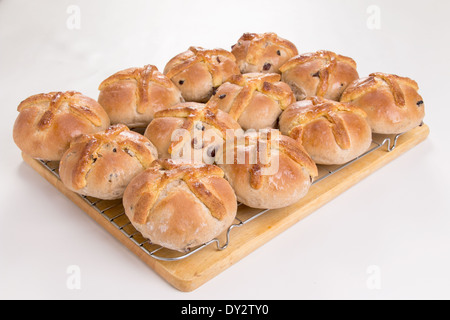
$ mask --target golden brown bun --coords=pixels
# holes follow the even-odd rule
[[[280,75],[273,73],[249,73],[241,75],[236,75],[229,78],[227,82],[220,86],[215,94],[211,99],[209,103],[230,114],[230,116],[238,122],[244,130],[251,129],[275,128],[277,123],[278,117],[285,108],[295,101],[295,97],[290,88],[286,83],[280,81]]]
[[[147,65],[142,68],[131,68],[120,71],[109,77],[102,82],[99,87],[100,91],[98,101],[109,115],[112,124],[122,123],[126,125],[130,128],[146,127],[153,118],[155,112],[184,101],[178,88],[163,74],[153,65]]]
[[[257,132],[248,132],[241,138],[237,138],[235,142],[224,146],[219,152],[216,158],[217,164],[223,169],[226,178],[230,183],[235,191],[238,200],[249,207],[267,209],[273,209],[285,207],[297,202],[306,194],[312,184],[313,178],[317,176],[317,167],[300,144],[291,138],[280,134],[277,130],[261,130]]]
[[[232,46],[232,52],[235,57],[240,70],[243,73],[280,73],[279,68],[287,61],[298,54],[298,51],[295,45],[291,42],[278,36],[276,33],[265,33],[261,34],[251,33],[244,33],[235,45]]]
[[[183,251],[202,244],[214,238],[223,232],[232,224],[237,212],[237,203],[235,194],[230,185],[223,177],[223,172],[217,166],[204,164],[198,165],[177,162],[170,160],[158,160],[153,163],[152,167],[135,177],[127,187],[123,198],[123,202],[126,214],[135,228],[153,243],[174,250]]]
[[[185,102],[156,113],[155,118],[149,125],[144,134],[157,148],[160,159],[173,158],[173,159],[180,158],[197,162],[214,163],[215,151],[220,148],[227,135],[226,131],[230,129],[241,129],[238,123],[228,114],[220,110],[210,107],[209,103],[205,104],[190,102]],[[181,130],[188,135],[180,140],[175,136]]]
[[[296,102],[287,108],[280,117],[280,130],[283,134],[288,135],[300,142],[311,157],[315,163],[327,165],[343,164],[359,156],[368,150],[371,144],[372,138],[372,134],[371,129],[366,119],[365,112],[354,106],[317,97],[310,97],[305,100]]]
[[[68,148],[71,141],[76,137],[82,134],[94,133],[105,129],[111,124],[108,116],[104,109],[95,100],[83,95],[78,92],[68,91],[66,92],[53,92],[34,95],[21,102],[18,107],[19,114],[15,122],[13,130],[13,138],[18,147],[25,153],[36,159],[56,161],[60,160],[63,154]]]
[[[133,177],[147,168],[157,157],[156,149],[147,138],[138,133],[129,130],[125,125],[118,124],[110,127],[104,131],[89,135],[83,135],[75,139],[60,161],[59,174],[65,186],[76,193],[101,199],[116,199],[121,198],[126,187]]]
[[[327,99],[339,101],[341,95],[344,90],[350,83],[359,78],[356,68],[356,63],[353,59],[328,51],[321,50],[313,53],[302,54],[292,58],[279,68],[282,73],[282,81],[288,83],[295,94],[297,100],[304,100],[306,97],[315,96],[323,97]]]
[[[349,102],[363,109],[367,114],[367,118],[371,126],[374,133],[387,134],[396,134],[408,131],[420,125],[425,115],[424,104],[422,97],[418,93],[418,86],[416,82],[408,78],[384,73],[373,73],[369,77],[357,80],[347,87],[341,98],[341,102]]]
[[[186,51],[179,54],[170,60],[165,66],[164,73],[180,89],[185,101],[205,103],[210,99],[215,89],[227,80],[231,76],[240,73],[235,61],[235,57],[229,52],[223,49],[204,49],[200,47],[191,47]]]

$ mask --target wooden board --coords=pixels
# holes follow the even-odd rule
[[[182,291],[192,291],[217,275],[268,241],[305,217],[378,169],[426,139],[429,133],[429,126],[423,125],[401,136],[398,140],[396,148],[391,152],[387,152],[386,146],[381,147],[321,181],[314,184],[307,195],[297,203],[289,207],[269,211],[241,227],[233,229],[230,234],[231,240],[227,248],[221,251],[213,244],[208,246],[186,258],[178,261],[161,261],[152,257],[145,252],[129,237],[111,224],[110,221],[93,209],[83,198],[67,189],[56,176],[39,162],[24,154],[23,158],[27,163],[65,195],[127,247],[152,269],[174,287]],[[240,216],[244,216],[254,214],[255,210],[240,205],[239,210]]]

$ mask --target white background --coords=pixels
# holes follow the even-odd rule
[[[225,1],[36,1],[0,0],[0,82],[1,122],[0,193],[1,201],[0,224],[0,298],[5,299],[433,299],[450,298],[450,223],[449,120],[450,62],[449,27],[450,2],[441,0],[413,1],[350,0],[308,1],[293,0]],[[221,47],[228,50],[244,32],[268,32],[275,32],[295,43],[301,53],[325,49],[355,58],[361,77],[373,72],[386,72],[410,77],[418,82],[426,107],[426,121],[432,132],[426,141],[361,182],[193,292],[183,293],[173,288],[22,161],[19,150],[12,141],[12,129],[19,102],[33,94],[52,91],[76,90],[94,98],[98,96],[98,85],[103,79],[121,69],[153,64],[161,70],[170,58],[192,45],[208,48]],[[81,271],[81,290],[69,290],[66,285],[69,265],[78,265]],[[69,5],[76,5],[80,10],[80,29],[71,30],[67,26]],[[366,11],[372,4],[380,9],[380,29],[370,30],[366,24],[372,15]],[[381,272],[381,288],[373,291],[367,285],[372,265]]]

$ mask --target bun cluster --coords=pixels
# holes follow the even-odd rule
[[[236,217],[238,201],[252,208],[272,209],[282,208],[296,203],[307,194],[318,173],[318,165],[340,165],[352,160],[367,151],[371,144],[373,134],[396,134],[406,132],[420,125],[424,117],[424,102],[418,91],[418,84],[409,78],[378,72],[362,78],[358,74],[356,61],[351,58],[326,50],[300,54],[295,44],[272,33],[244,33],[229,50],[193,46],[169,59],[162,72],[152,64],[118,71],[100,82],[98,101],[74,91],[43,93],[31,96],[20,103],[13,131],[14,141],[23,152],[36,159],[60,162],[59,171],[61,180],[66,187],[76,193],[101,199],[122,199],[126,214],[135,228],[153,243],[175,250],[184,251],[213,239],[230,227]]]

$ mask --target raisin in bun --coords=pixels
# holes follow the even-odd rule
[[[184,101],[178,88],[162,73],[153,65],[147,65],[142,68],[131,68],[117,72],[103,81],[99,87],[100,91],[98,101],[109,115],[112,124],[122,123],[126,125],[130,128],[145,128],[153,118],[155,112]]]
[[[125,212],[133,225],[142,235],[153,243],[173,250],[184,251],[209,241],[228,229],[233,222],[237,211],[237,203],[235,194],[229,183],[223,177],[223,171],[215,165],[200,164],[196,165],[168,160],[156,160],[151,167],[134,178],[127,187],[124,194],[123,201]]]
[[[229,78],[228,81],[219,87],[216,93],[211,99],[209,103],[230,114],[230,116],[238,122],[244,130],[251,129],[276,128],[278,117],[285,108],[295,101],[295,97],[290,88],[286,83],[280,81],[280,75],[275,73],[248,73],[241,75],[236,75]]]
[[[199,47],[190,47],[188,50],[173,57],[166,65],[164,69],[164,73],[180,90],[185,101],[205,103],[210,99],[215,89],[228,79],[232,75],[240,73],[235,61],[235,57],[229,52],[223,49],[206,49]]]
[[[310,97],[305,100],[296,102],[287,108],[280,117],[280,129],[283,134],[288,135],[294,139],[298,140],[303,146],[315,163],[327,165],[340,165],[352,160],[367,151],[371,144],[372,138],[372,134],[371,129],[367,121],[365,112],[355,106],[317,97]]]
[[[232,46],[232,52],[242,73],[280,73],[279,68],[287,61],[298,54],[298,51],[295,45],[291,42],[278,36],[276,33],[265,33],[261,34],[253,33],[244,33],[240,38],[237,43]]]
[[[147,168],[157,157],[156,149],[147,138],[140,134],[129,130],[125,125],[119,124],[110,127],[104,131],[89,135],[82,135],[73,141],[61,160],[59,170],[60,177],[64,185],[69,189],[80,194],[106,200],[121,198],[126,187],[133,177]]]
[[[318,96],[333,100],[339,101],[341,95],[344,90],[350,83],[359,78],[356,68],[356,63],[353,59],[328,51],[321,50],[316,52],[303,54],[293,57],[280,68],[282,75],[282,81],[288,83],[295,94],[297,100],[302,100],[310,96]]]
[[[207,104],[189,102],[185,102],[171,107],[165,110],[160,111],[155,114],[155,118],[146,129],[144,134],[157,148],[160,159],[177,159],[181,158],[187,161],[213,163],[216,151],[220,148],[227,136],[227,130],[233,131],[237,129],[242,129],[239,125],[230,115]]]
[[[373,73],[368,77],[357,80],[348,86],[342,95],[341,102],[349,102],[363,109],[367,114],[367,118],[371,126],[374,133],[387,134],[396,134],[408,131],[420,125],[425,115],[423,99],[418,92],[418,86],[416,82],[408,78],[390,74],[380,73]]]
[[[285,207],[295,203],[305,196],[313,182],[313,178],[317,176],[317,168],[315,164],[300,144],[290,137],[280,134],[278,130],[271,129],[269,130],[250,131],[241,137],[237,136],[233,144],[230,140],[220,149],[216,158],[216,162],[223,170],[226,178],[230,183],[235,191],[238,200],[249,207],[265,209],[275,209]]]
[[[13,138],[17,146],[26,154],[34,158],[43,160],[58,161],[69,147],[71,140],[80,135],[92,133],[104,130],[111,124],[108,116],[104,109],[93,99],[74,91],[68,91],[66,92],[53,92],[34,95],[21,102],[18,107],[19,114],[15,122],[13,130]]]

